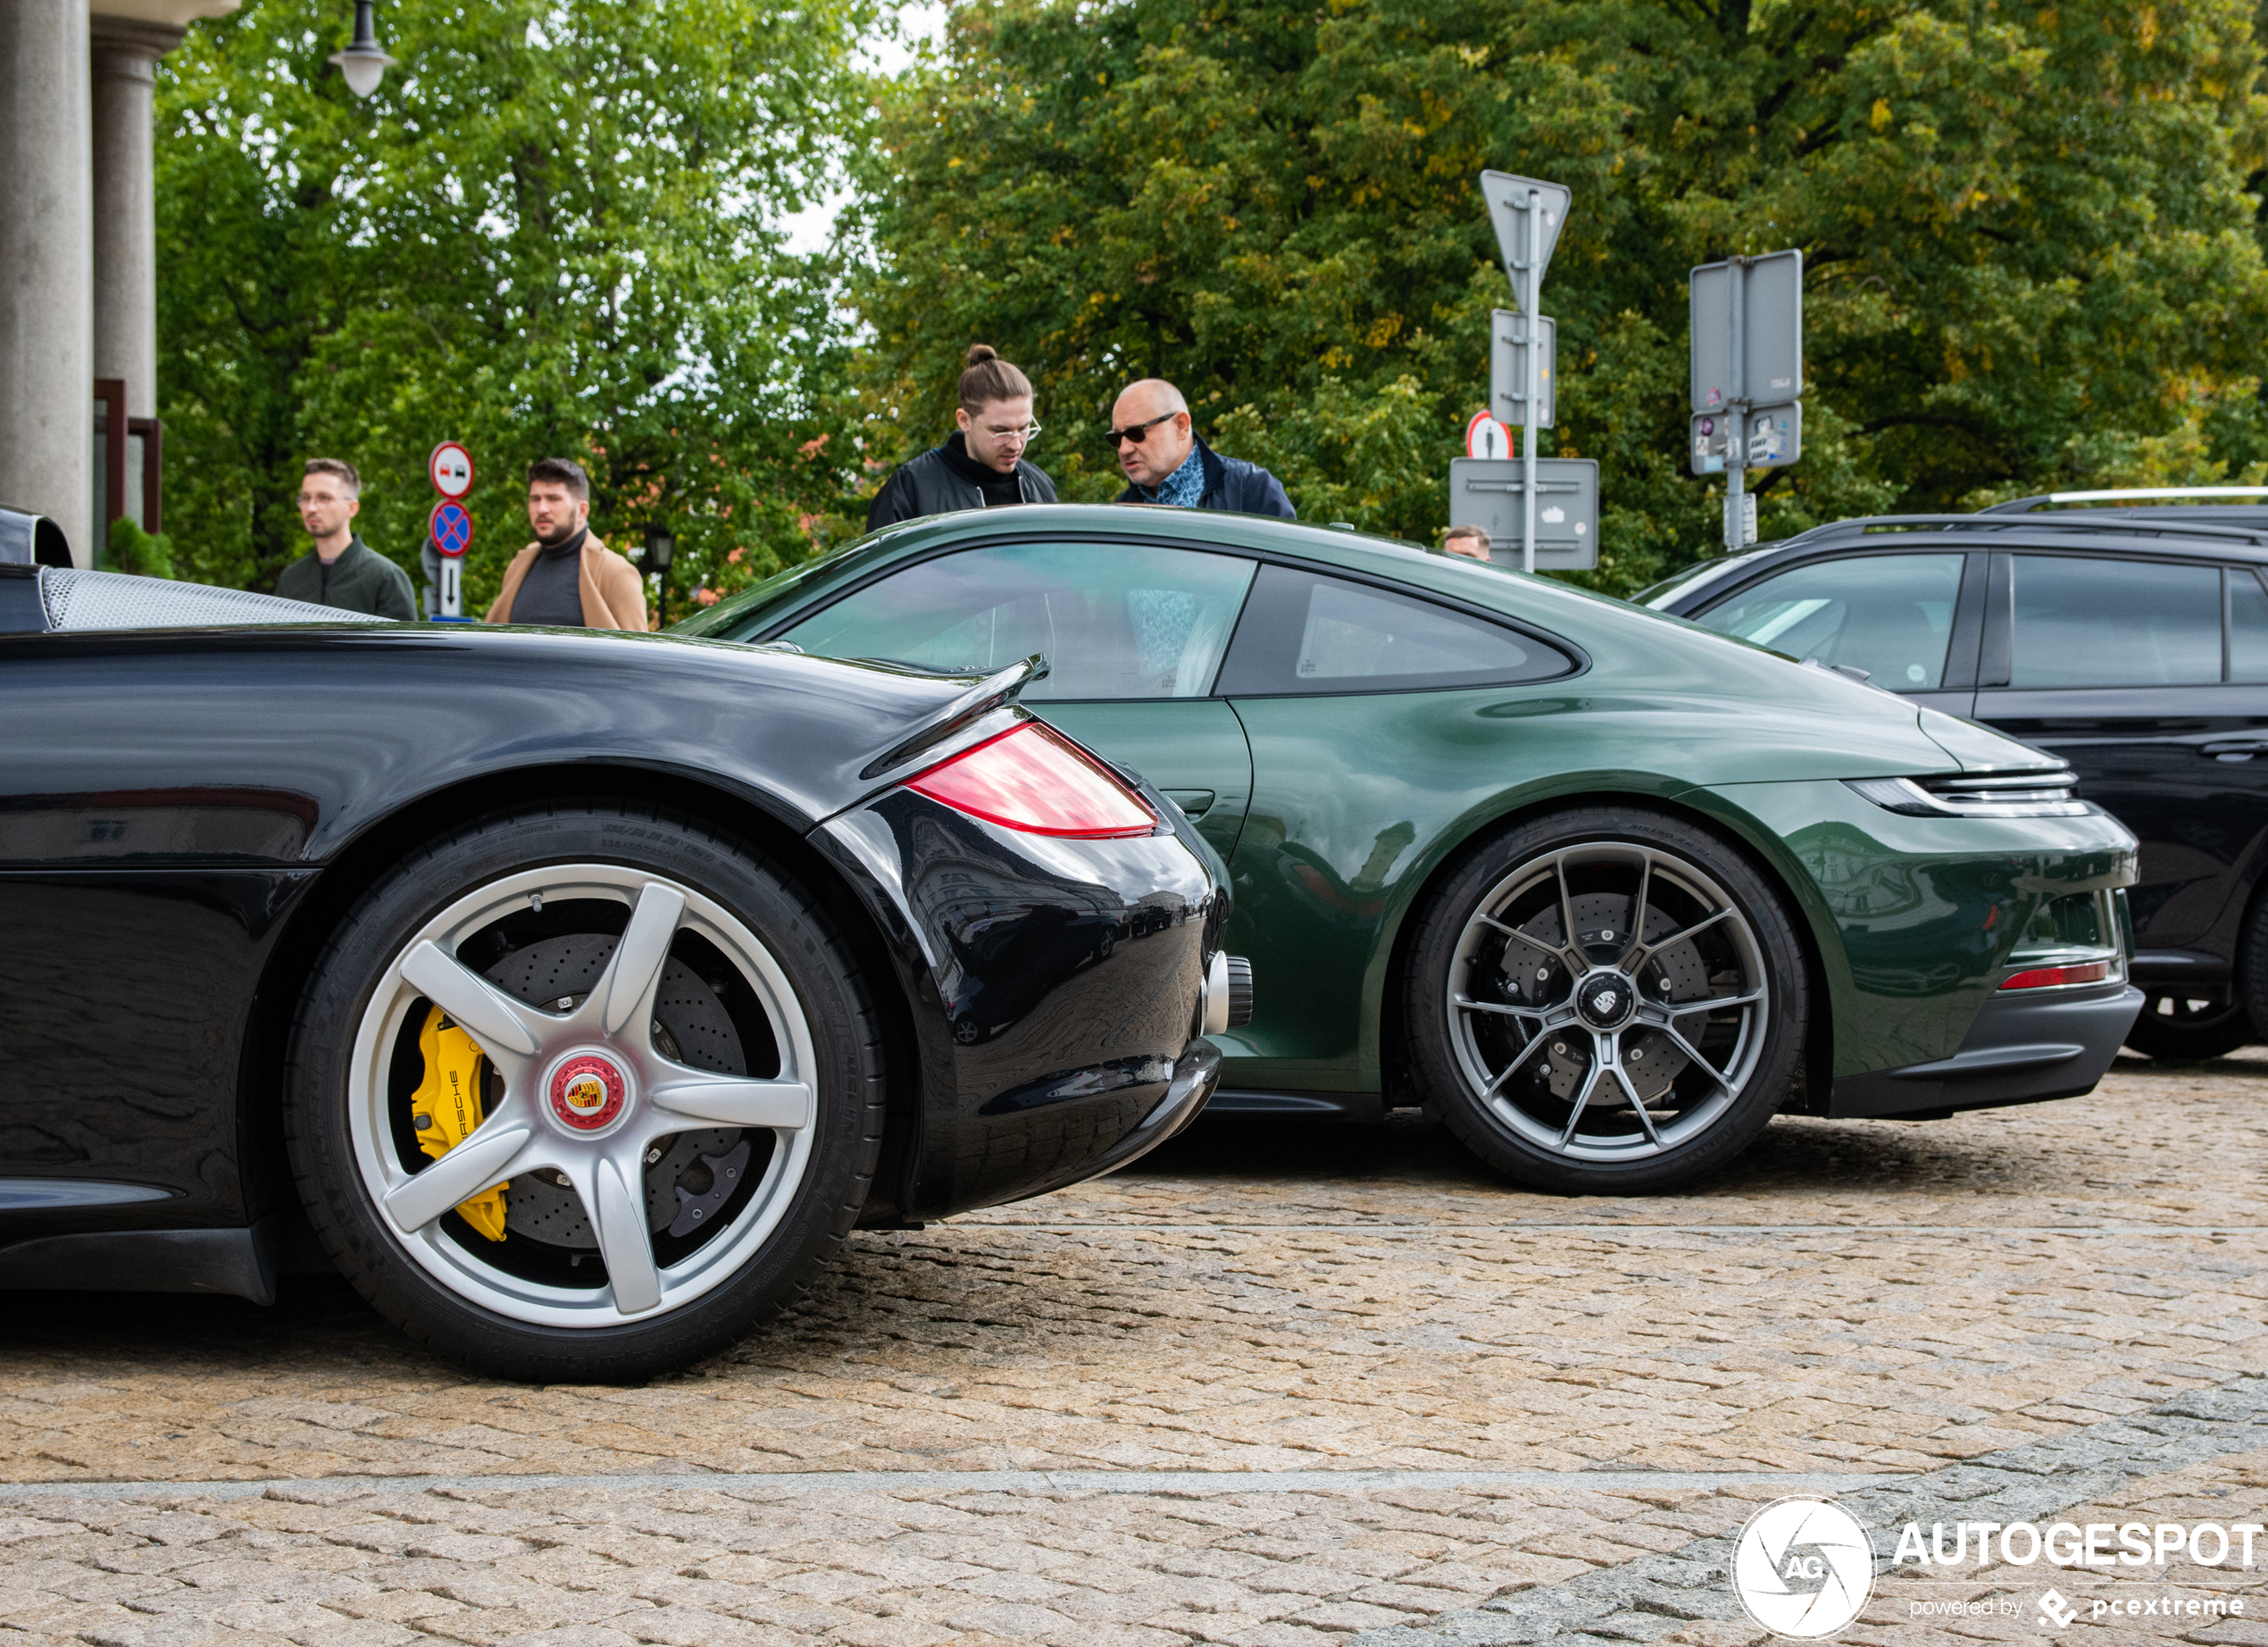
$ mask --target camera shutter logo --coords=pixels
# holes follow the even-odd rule
[[[1874,1558],[1865,1528],[1838,1505],[1812,1499],[1789,1498],[1774,1501],[1754,1514],[1743,1527],[1735,1548],[1732,1574],[1735,1593],[1754,1622],[1776,1634],[1800,1639],[1820,1639],[1841,1629],[1855,1618],[1871,1595]]]

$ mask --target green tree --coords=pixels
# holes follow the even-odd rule
[[[1988,0],[1153,0],[1138,7],[1045,0],[968,0],[953,12],[944,55],[890,86],[864,180],[877,266],[859,292],[874,335],[861,364],[872,446],[895,456],[938,438],[961,349],[982,338],[1034,372],[1050,435],[1037,456],[1069,496],[1108,497],[1118,481],[1097,432],[1118,386],[1147,372],[1179,381],[1218,444],[1277,469],[1304,514],[1423,539],[1445,525],[1447,463],[1487,387],[1488,310],[1512,303],[1474,185],[1488,166],[1566,181],[1576,198],[1542,301],[1560,324],[1560,421],[1546,448],[1602,462],[1602,587],[1629,590],[1715,543],[1721,488],[1686,472],[1686,271],[1697,261],[1797,245],[1807,254],[1806,456],[1797,469],[1759,475],[1767,536],[1855,511],[1958,507],[1982,497],[2127,473],[2214,474],[2267,455],[2250,356],[2268,302],[2247,177],[2262,165],[2264,116],[2251,11],[2237,1],[2018,7]]]
[[[871,0],[705,0],[699,6],[620,0],[400,0],[383,8],[387,47],[402,61],[371,99],[358,103],[327,63],[346,15],[331,0],[256,0],[232,17],[202,25],[168,61],[159,114],[162,367],[173,542],[186,576],[261,588],[304,548],[292,505],[306,456],[343,456],[363,472],[363,535],[414,572],[432,497],[425,458],[438,439],[463,439],[476,457],[475,548],[465,572],[470,609],[492,598],[504,560],[528,540],[520,475],[535,456],[573,456],[594,475],[594,527],[618,548],[632,548],[651,519],[679,533],[672,587],[728,588],[804,556],[855,475],[840,387],[847,356],[832,259],[788,256],[772,225],[811,196],[869,115],[851,52],[871,21]]]

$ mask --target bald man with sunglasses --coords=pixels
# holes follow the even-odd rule
[[[1164,380],[1147,379],[1130,385],[1115,401],[1108,439],[1130,484],[1116,501],[1294,518],[1297,518],[1282,484],[1269,471],[1249,462],[1220,456],[1195,434],[1186,400],[1179,389]]]

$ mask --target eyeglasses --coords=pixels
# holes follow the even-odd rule
[[[1042,427],[1036,421],[1020,428],[1004,428],[987,425],[984,431],[996,440],[1018,440],[1027,445],[1036,439],[1042,431]]]
[[[1143,422],[1122,430],[1109,430],[1103,438],[1114,452],[1124,443],[1143,444],[1151,430],[1180,414],[1176,412],[1170,412]]]

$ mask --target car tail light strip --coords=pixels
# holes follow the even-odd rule
[[[1080,839],[1114,839],[1151,835],[1161,827],[1158,816],[1132,788],[1087,752],[1040,722],[1029,720],[914,776],[904,786],[964,814],[1019,832]]]

